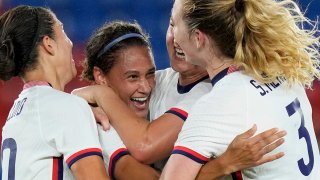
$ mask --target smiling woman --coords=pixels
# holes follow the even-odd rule
[[[137,24],[134,24],[117,21],[106,24],[93,35],[86,48],[87,57],[84,63],[85,67],[83,72],[82,77],[90,81],[94,81],[98,84],[105,84],[111,87],[128,106],[140,117],[144,118],[147,116],[151,92],[155,85],[154,75],[155,73],[155,67],[150,45],[147,35],[145,34]]]
[[[73,44],[64,31],[62,24],[52,11],[43,7],[19,6],[9,10],[0,16],[0,79],[6,81],[16,76],[24,81],[23,89],[14,103],[2,131],[1,162],[1,179],[61,179],[108,179],[101,156],[102,156],[95,123],[92,112],[86,102],[74,96],[63,92],[65,85],[71,81],[76,75],[76,70],[72,54]],[[64,168],[62,164],[67,164],[69,168]]]

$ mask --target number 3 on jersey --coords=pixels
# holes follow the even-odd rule
[[[17,145],[15,140],[11,138],[8,138],[4,140],[2,145],[1,152],[0,177],[2,180],[3,171],[2,166],[3,168],[3,153],[6,149],[10,150],[10,155],[8,159],[9,159],[8,174],[5,174],[5,176],[8,175],[8,180],[14,180],[15,178],[15,165],[16,159]]]
[[[286,109],[289,116],[290,117],[297,112],[300,114],[301,118],[301,124],[298,130],[299,138],[300,139],[304,138],[306,142],[309,159],[309,163],[307,164],[305,164],[305,162],[303,158],[302,157],[299,161],[298,159],[298,164],[300,172],[305,176],[308,176],[311,172],[313,168],[314,164],[314,156],[311,141],[309,133],[306,127],[305,126],[304,116],[300,106],[300,103],[298,99],[297,98],[287,106]]]

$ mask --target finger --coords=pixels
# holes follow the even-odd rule
[[[279,129],[277,128],[273,128],[268,130],[267,130],[260,133],[251,138],[251,143],[254,144],[258,143],[261,144],[261,141],[265,141],[267,138],[267,140],[271,138],[270,137],[274,138],[273,134],[274,136],[274,134],[278,133]]]
[[[273,143],[269,145],[264,148],[265,153],[264,154],[268,153],[272,151],[284,143],[285,140],[282,138]]]
[[[266,136],[262,136],[260,140],[259,139],[259,144],[264,147],[265,146],[267,146],[277,140],[284,137],[287,134],[286,131],[282,130],[282,131],[277,132],[271,135]]]
[[[258,166],[259,165],[269,162],[276,160],[281,158],[285,155],[284,152],[279,152],[279,153],[272,155],[263,157],[261,160],[257,161],[256,165]]]
[[[243,133],[237,136],[240,138],[247,139],[253,136],[256,131],[257,131],[257,127],[255,123],[250,129]]]
[[[104,131],[106,131],[110,129],[110,125],[109,120],[107,121],[102,121],[101,124],[102,126]]]

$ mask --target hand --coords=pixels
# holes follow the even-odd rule
[[[74,89],[71,93],[71,94],[81,97],[86,100],[89,104],[97,104],[96,100],[94,96],[95,91],[94,93],[95,88],[97,88],[97,85],[93,85],[91,86],[87,86],[80,88]]]
[[[91,108],[95,117],[97,123],[101,124],[101,127],[102,125],[104,131],[106,131],[110,129],[110,124],[109,119],[107,115],[103,110],[103,109],[99,107],[95,107],[91,106]]]
[[[252,137],[258,128],[254,125],[251,129],[235,137],[235,138],[229,146],[224,154],[222,154],[226,159],[229,155],[228,161],[227,167],[228,165],[228,174],[243,169],[263,164],[280,158],[284,156],[283,151],[273,155],[263,156],[270,152],[285,142],[283,138],[287,133],[284,131],[280,131],[276,128],[271,129],[263,132],[253,137]]]

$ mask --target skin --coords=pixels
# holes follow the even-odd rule
[[[121,52],[118,58],[118,61],[105,76],[107,84],[116,92],[117,92],[122,101],[126,103],[130,109],[134,111],[137,116],[142,117],[146,117],[148,113],[151,92],[155,85],[154,72],[155,74],[155,67],[152,56],[148,48],[135,46],[127,49]]]
[[[185,54],[185,59],[189,62],[200,66],[206,69],[211,79],[225,68],[230,66],[232,59],[224,55],[220,50],[213,40],[210,40],[208,36],[199,30],[197,28],[190,33],[182,17],[182,12],[183,0],[175,0],[173,7],[172,12],[173,34],[175,43],[179,45]],[[178,154],[172,154],[169,159],[163,172],[160,179],[192,179],[196,178],[201,168],[202,164],[196,162],[182,155]]]
[[[185,60],[190,63],[205,68],[211,79],[222,70],[230,65],[233,59],[228,57],[224,55],[216,45],[214,41],[210,40],[204,33],[197,29],[190,33],[189,32],[187,27],[185,23],[182,18],[182,5],[181,0],[175,2],[172,10],[172,14],[173,34],[175,43],[179,45],[185,54]]]
[[[169,57],[171,68],[178,72],[179,72],[179,81],[180,85],[184,86],[192,83],[206,76],[208,72],[204,69],[200,67],[187,62],[186,62],[185,58],[184,53],[181,53],[181,48],[177,45],[179,44],[174,43],[173,32],[173,27],[172,20],[170,17],[170,22],[167,30],[166,37],[166,44],[167,50]]]
[[[116,62],[109,72],[105,74],[98,68],[94,66],[94,71],[95,83],[103,85],[107,85],[113,89],[124,103],[139,117],[144,118],[147,116],[151,93],[155,85],[154,74],[155,76],[155,67],[152,54],[149,48],[142,46],[132,46],[119,52],[116,56],[117,57]],[[125,155],[118,160],[115,166],[115,177],[118,179],[144,179],[148,180],[153,179],[159,179],[160,173],[155,170],[148,165],[143,164],[139,162],[130,155]],[[135,98],[146,99],[143,101],[136,101]]]
[[[51,39],[49,36],[44,36],[40,45],[39,46],[39,57],[37,67],[33,70],[25,73],[23,79],[25,82],[42,80],[50,83],[53,88],[63,91],[64,87],[70,80],[76,76],[76,70],[72,55],[72,50],[73,44],[63,30],[63,26],[61,22],[53,15],[55,21],[54,28],[55,35],[55,39]],[[109,178],[104,167],[103,160],[98,156],[88,156],[79,160],[72,165],[71,169],[74,175],[78,180],[95,179],[101,179],[105,180]]]
[[[94,90],[98,86],[91,86],[72,93],[83,97],[90,102],[99,104],[108,115],[111,121],[116,119],[113,125],[117,130],[133,157],[139,161],[145,164],[151,163],[169,156],[179,132],[183,124],[182,120],[176,116],[171,114],[165,114],[150,123],[138,116],[129,109],[127,101],[122,102],[121,99],[129,99],[127,98],[120,98],[114,95],[106,96],[105,92],[112,92],[106,85],[101,92]],[[237,142],[239,146],[231,146],[229,153],[221,156],[220,160],[213,160],[206,164],[201,170],[198,179],[205,179],[215,177],[220,177],[235,171],[242,167],[249,167],[248,164],[255,165],[273,160],[282,157],[283,154],[279,154],[262,158],[265,153],[270,151],[280,145],[284,141],[280,140],[267,148],[263,149],[267,151],[259,151],[264,147],[284,135],[284,132],[278,133],[276,129],[273,129],[252,139],[248,139],[256,132],[254,127],[248,132],[237,137]],[[189,84],[207,75],[206,70],[197,66],[192,65],[186,62],[182,56],[175,51],[180,48],[173,43],[172,26],[169,26],[167,33],[167,46],[171,64],[175,70],[179,72],[179,82],[183,84]],[[117,162],[116,169],[116,177],[122,176],[125,180],[125,175],[130,173],[118,173],[118,169],[123,169],[132,170],[136,172],[141,172],[141,170],[135,171],[140,164],[131,159],[128,163],[122,158]],[[258,156],[249,155],[232,157],[235,152],[242,154],[249,152]],[[250,144],[244,149],[239,148],[246,144]],[[131,178],[136,177],[132,174],[126,178]],[[116,85],[112,85],[109,80],[109,86],[115,87]],[[122,119],[124,124],[118,123]],[[93,98],[99,96],[99,100]],[[243,166],[245,161],[249,163]],[[224,162],[232,162],[232,165]],[[129,159],[130,156],[123,156]],[[123,93],[116,92],[118,95]],[[112,81],[118,83],[121,81]],[[257,142],[263,142],[261,144]],[[249,160],[252,156],[253,158]]]

